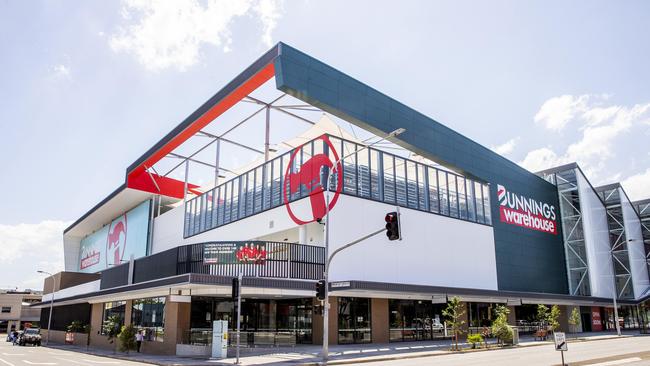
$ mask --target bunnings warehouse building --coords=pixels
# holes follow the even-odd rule
[[[511,309],[510,322],[524,332],[535,330],[536,304],[560,305],[562,329],[568,328],[568,316],[575,307],[581,312],[583,332],[614,329],[612,297],[617,296],[622,328],[641,328],[647,316],[642,305],[649,295],[650,201],[631,202],[619,184],[594,188],[576,164],[533,173],[430,118],[310,56],[280,42],[243,71],[127,168],[124,183],[64,231],[65,271],[46,279],[42,309],[53,299],[52,339],[62,341],[65,328],[75,319],[91,325],[90,345],[112,348],[100,326],[111,316],[145,331],[144,353],[195,354],[207,352],[212,320],[227,320],[233,329],[234,307],[230,297],[232,278],[243,272],[242,328],[247,345],[321,343],[323,328],[323,306],[315,297],[315,283],[322,278],[325,260],[324,217],[329,208],[330,252],[383,226],[385,213],[400,209],[403,241],[390,241],[382,233],[339,253],[330,267],[330,342],[334,344],[428,340],[446,336],[442,310],[450,297],[458,296],[466,306],[467,325],[471,331],[490,324],[495,304],[505,304]],[[41,323],[47,328],[49,311],[42,311]],[[387,134],[402,129],[402,133],[386,139]]]

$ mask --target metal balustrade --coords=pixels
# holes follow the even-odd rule
[[[177,248],[178,253],[177,260],[177,274],[192,273],[235,277],[241,272],[244,277],[262,277],[296,279],[316,280],[321,279],[324,269],[325,254],[323,247],[299,244],[276,242],[263,242],[268,254],[263,264],[238,263],[204,264],[204,253],[203,246],[214,242],[182,246]]]
[[[341,163],[341,193],[353,196],[483,224],[491,225],[489,185],[440,169],[373,148],[366,148],[359,144],[325,134],[339,157],[346,157]],[[293,175],[303,169],[320,169],[310,176],[316,177],[325,175],[319,166],[304,165],[313,157],[322,153],[329,157],[330,162],[336,162],[335,154],[322,136],[306,143],[236,177],[188,201],[185,208],[184,237],[189,237],[309,196],[314,191],[301,182],[293,182],[299,189],[291,190]],[[337,190],[338,178],[335,173],[329,184],[332,191]],[[290,166],[291,155],[294,159]]]

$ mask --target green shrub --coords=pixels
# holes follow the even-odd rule
[[[494,311],[496,316],[491,328],[492,334],[498,338],[500,342],[508,344],[512,342],[514,335],[512,328],[508,325],[507,321],[507,317],[510,311],[507,307],[502,305],[497,305]]]
[[[119,351],[129,353],[129,351],[136,349],[137,345],[135,337],[136,333],[136,329],[131,325],[122,326],[120,333],[118,334],[119,344]]]
[[[77,333],[81,333],[84,329],[84,326],[81,321],[77,320],[73,321],[67,326],[67,332]]]
[[[477,344],[479,344],[483,342],[483,337],[479,334],[472,334],[467,336],[467,342],[471,344],[473,349],[475,349]]]

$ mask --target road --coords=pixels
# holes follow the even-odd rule
[[[150,366],[150,364],[113,359],[68,351],[44,347],[24,346],[14,346],[9,342],[5,342],[4,335],[0,341],[0,366],[35,366],[39,365],[46,366],[53,366],[57,365],[66,366],[133,366],[146,365]]]
[[[448,355],[408,359],[380,362],[375,362],[368,364],[373,366],[428,365],[444,366],[449,365],[477,366],[494,365],[506,366],[535,365],[561,365],[561,353],[554,350],[554,345],[548,345],[484,352],[470,352],[463,354]],[[641,337],[602,340],[585,342],[568,342],[568,352],[564,352],[566,365],[577,366],[595,365],[599,366],[622,365],[627,366],[650,365],[650,336],[639,336]]]

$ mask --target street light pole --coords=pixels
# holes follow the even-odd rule
[[[323,276],[324,284],[323,317],[323,326],[322,355],[323,363],[327,363],[329,348],[329,311],[330,307],[329,300],[329,280],[328,278],[330,257],[329,256],[329,242],[330,236],[329,232],[330,226],[329,220],[330,214],[330,180],[333,174],[337,169],[339,163],[349,156],[358,152],[356,149],[355,151],[339,158],[328,171],[327,177],[325,181],[326,196],[325,233],[325,263]],[[398,128],[379,140],[363,147],[360,151],[368,148],[380,142],[396,136],[404,132],[405,128]]]
[[[51,296],[49,313],[48,320],[48,330],[46,340],[47,345],[49,346],[49,343],[51,331],[52,313],[55,288],[55,280],[52,274],[46,271],[44,271],[38,270],[37,272],[41,274],[45,274],[50,276],[52,280],[52,289]]]

